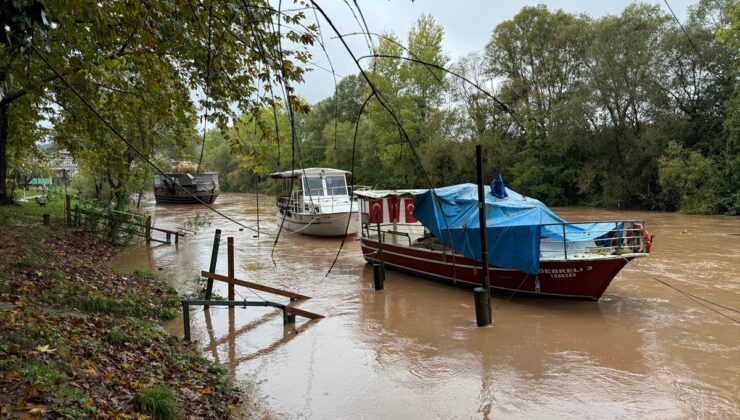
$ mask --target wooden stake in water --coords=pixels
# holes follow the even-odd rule
[[[231,282],[229,283],[228,288],[228,300],[233,301],[235,298],[235,293],[233,280],[235,279],[234,268],[234,237],[228,237],[227,240],[228,269],[228,277]]]
[[[209,268],[209,272],[214,273],[216,269],[217,260],[220,241],[221,230],[216,228],[212,250],[212,254]],[[213,279],[208,279],[207,282],[205,297],[205,300],[210,300],[212,295]],[[207,304],[203,309],[208,309]]]

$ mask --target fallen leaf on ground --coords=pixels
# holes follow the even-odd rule
[[[56,352],[56,349],[50,349],[50,346],[48,345],[41,345],[36,347],[36,350],[42,353],[47,353],[52,354]]]

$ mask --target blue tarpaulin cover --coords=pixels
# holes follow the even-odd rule
[[[611,223],[568,224],[540,201],[523,195],[505,187],[507,198],[496,198],[490,193],[491,187],[485,186],[486,216],[486,233],[489,255],[489,263],[499,267],[515,269],[535,275],[539,270],[540,250],[540,241],[542,237],[562,240],[564,225],[567,241],[591,240],[605,235],[616,226]],[[476,184],[461,184],[426,191],[415,196],[414,216],[438,239],[459,253],[469,258],[480,261],[480,240],[477,189]]]

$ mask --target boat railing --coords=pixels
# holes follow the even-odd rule
[[[408,245],[411,246],[412,242],[410,234],[407,232],[398,231],[392,230],[387,230],[389,231],[384,231],[382,232],[383,238],[383,242],[387,242],[386,237],[386,235],[393,235],[397,236],[404,237],[408,240]],[[398,241],[393,241],[396,242]]]
[[[646,229],[644,220],[614,220],[610,221],[567,223],[550,224],[542,225],[540,244],[541,259],[576,259],[601,255],[648,254],[651,240]]]
[[[347,206],[351,206],[351,201],[348,195],[344,194],[340,195],[324,195],[324,188],[320,189],[308,190],[308,194],[304,195],[304,191],[293,191],[291,195],[278,197],[277,202],[278,209],[287,210],[293,213],[315,213],[345,211]],[[341,187],[343,191],[346,187]]]
[[[399,239],[404,237],[403,242],[408,242],[408,246],[412,246],[413,243],[424,237],[424,227],[419,223],[380,223],[380,235],[378,232],[378,225],[374,223],[369,223],[367,213],[362,213],[362,234],[368,238],[377,240],[380,236],[383,243],[391,243],[395,245],[399,244]]]

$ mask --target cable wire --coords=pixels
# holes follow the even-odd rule
[[[740,311],[717,303],[682,290],[648,273],[628,259],[624,257],[622,257],[626,262],[648,277],[674,290],[704,307],[740,325],[740,320],[731,317],[701,302],[702,301],[721,308],[740,314]]]

